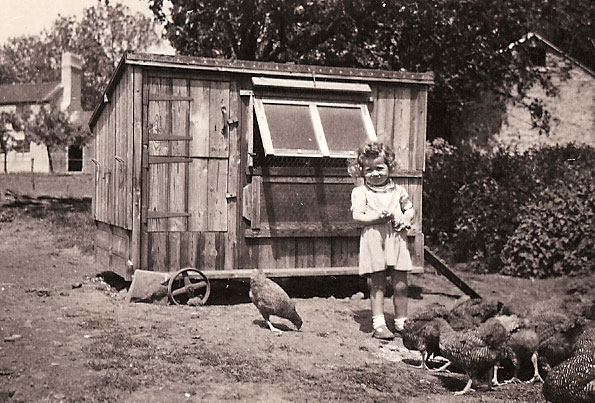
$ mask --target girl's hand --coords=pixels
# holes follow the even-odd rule
[[[385,210],[383,210],[380,214],[380,215],[379,219],[383,222],[388,222],[393,220],[394,218],[393,214]]]
[[[409,230],[411,227],[411,225],[406,223],[402,221],[399,221],[393,220],[392,223],[393,228],[395,232],[401,232],[399,231]]]

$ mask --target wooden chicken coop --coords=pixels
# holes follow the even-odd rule
[[[279,277],[357,274],[359,231],[350,213],[350,196],[355,180],[347,174],[347,162],[363,142],[376,139],[394,147],[400,168],[393,179],[407,189],[419,214],[408,236],[414,267],[423,268],[422,199],[427,92],[434,79],[432,73],[417,73],[146,54],[125,53],[89,123],[95,138],[95,189],[92,212],[96,223],[96,260],[129,279],[136,269],[172,272],[185,267],[195,267],[211,279],[248,278],[250,269],[261,267],[270,275]]]

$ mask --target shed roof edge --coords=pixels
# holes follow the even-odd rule
[[[178,69],[210,71],[243,74],[264,74],[278,76],[301,78],[332,79],[336,80],[398,83],[424,85],[428,86],[434,84],[434,72],[412,72],[340,67],[292,64],[238,60],[219,59],[199,57],[126,52],[122,57],[103,94],[101,102],[96,106],[89,121],[89,127],[93,129],[105,102],[122,73],[127,65],[134,65],[148,67],[164,67]]]

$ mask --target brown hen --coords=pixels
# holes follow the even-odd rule
[[[302,319],[296,310],[295,304],[281,286],[266,277],[262,269],[257,269],[250,279],[250,298],[265,320],[271,331],[280,332],[282,331],[274,327],[270,320],[270,316],[275,316],[286,319],[292,322],[299,331],[303,323]]]

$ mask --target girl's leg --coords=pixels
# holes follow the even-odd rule
[[[402,330],[402,326],[405,318],[407,317],[408,303],[408,283],[407,272],[405,271],[390,270],[391,276],[391,284],[393,288],[393,301],[395,317],[395,326],[398,330]]]
[[[384,298],[386,286],[386,272],[375,272],[377,273],[372,273],[368,276],[367,281],[370,293],[370,297],[372,316],[377,317],[384,314]]]
[[[386,286],[386,272],[377,272],[369,275],[367,279],[368,287],[370,291],[370,299],[374,332],[373,336],[377,338],[386,339],[391,339],[395,336],[387,329],[384,316],[384,298]]]

